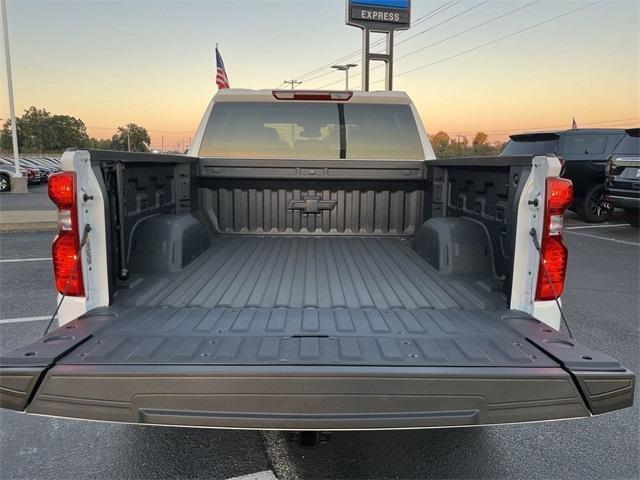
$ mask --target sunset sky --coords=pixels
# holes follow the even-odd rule
[[[212,95],[216,92],[214,45],[218,41],[232,87],[273,88],[334,61],[360,48],[361,31],[345,25],[345,0],[229,0],[187,1],[46,1],[7,0],[16,108],[18,112],[32,105],[83,119],[92,137],[111,137],[117,126],[132,122],[146,127],[152,135],[152,148],[159,148],[163,135],[165,149],[175,149],[181,142],[187,143]],[[497,141],[518,130],[568,128],[574,116],[579,126],[637,126],[640,122],[639,2],[635,0],[605,0],[590,6],[595,0],[413,0],[413,21],[439,8],[445,8],[397,37],[395,89],[407,91],[416,104],[430,134],[440,130],[471,136],[481,129]],[[336,82],[326,88],[343,88],[344,73],[326,69],[304,77],[301,88],[317,88]],[[0,67],[0,119],[9,117],[4,61]],[[450,39],[446,38],[521,7],[525,8]],[[587,7],[542,25],[533,26],[582,6]],[[353,70],[352,86],[360,86],[359,68]],[[533,28],[482,47],[488,43],[527,27]],[[428,48],[402,59],[398,58],[424,47]],[[360,64],[359,54],[346,60]],[[373,81],[381,79],[379,68],[373,75]]]

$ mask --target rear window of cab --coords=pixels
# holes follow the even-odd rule
[[[352,104],[329,102],[289,102],[285,103],[263,102],[219,102],[214,105],[204,133],[199,155],[203,157],[236,158],[316,159],[329,160],[349,159],[376,160],[424,160],[424,153],[413,113],[409,105],[388,105]]]

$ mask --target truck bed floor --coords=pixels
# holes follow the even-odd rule
[[[215,238],[211,247],[183,271],[179,273],[158,275],[134,275],[127,288],[118,290],[114,303],[135,306],[171,306],[293,308],[364,308],[499,309],[506,308],[506,298],[497,291],[497,280],[493,278],[458,278],[441,275],[411,249],[411,239],[363,237],[287,237],[227,236]]]

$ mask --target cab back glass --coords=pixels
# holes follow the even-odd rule
[[[296,102],[220,102],[215,104],[207,124],[199,153],[201,157],[241,158],[312,159],[334,160],[345,159],[380,160],[423,160],[424,156],[418,131],[411,108],[407,105],[384,105]]]

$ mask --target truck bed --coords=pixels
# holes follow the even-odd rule
[[[0,406],[30,413],[83,419],[198,427],[313,430],[447,427],[585,417],[632,405],[635,376],[613,358],[590,349],[523,312],[511,309],[506,297],[522,275],[513,275],[516,217],[523,179],[528,177],[533,159],[472,159],[438,162],[394,162],[206,159],[113,152],[90,152],[93,168],[101,173],[110,203],[94,207],[106,210],[109,255],[101,272],[110,272],[106,301],[35,342],[0,356]],[[103,287],[97,269],[86,268],[90,288]],[[66,152],[80,166],[88,153]]]
[[[126,288],[117,292],[114,303],[133,306],[204,307],[314,308],[439,309],[494,310],[507,308],[506,300],[495,277],[452,277],[441,274],[412,250],[410,238],[342,237],[304,237],[248,236],[216,236],[212,246],[182,272],[158,275],[133,275]]]

